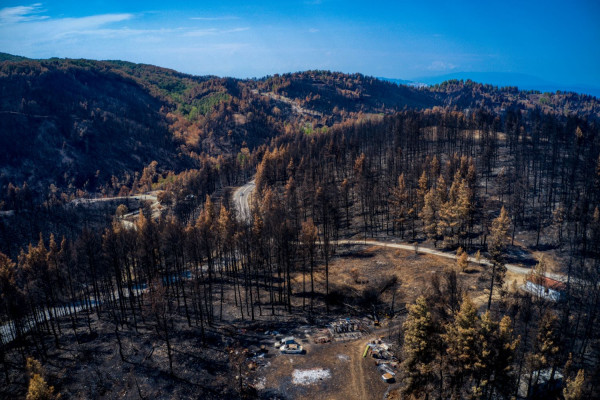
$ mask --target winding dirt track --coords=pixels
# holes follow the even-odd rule
[[[377,246],[403,250],[414,251],[418,254],[430,254],[446,258],[453,259],[457,258],[456,254],[420,246],[415,247],[414,244],[391,242],[376,240],[361,240],[343,239],[330,242],[335,245],[364,245]],[[251,217],[249,203],[249,199],[255,187],[255,182],[253,180],[248,183],[238,188],[234,193],[234,202],[242,218],[246,221],[250,221]],[[514,264],[505,264],[507,270],[522,275],[527,275],[531,273],[531,269]],[[564,274],[553,273],[547,272],[545,275],[550,278],[561,281],[566,282],[567,278]],[[492,266],[491,261],[481,258],[478,262],[475,257],[468,257],[468,262],[478,263],[483,265]]]
[[[233,197],[233,201],[236,207],[241,219],[246,222],[251,222],[251,214],[250,210],[249,199],[255,187],[255,181],[253,180],[238,188],[234,192]]]

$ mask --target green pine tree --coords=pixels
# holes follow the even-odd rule
[[[449,385],[452,395],[460,398],[465,387],[472,387],[471,382],[476,370],[481,366],[480,339],[479,334],[480,326],[479,319],[476,308],[469,297],[465,295],[460,309],[455,316],[454,321],[447,326],[443,339],[447,346],[447,361],[449,373]]]
[[[433,363],[436,357],[436,327],[426,300],[424,296],[420,296],[414,305],[410,306],[407,318],[403,325],[404,333],[404,347],[405,357],[402,366],[406,376],[404,391],[405,395],[418,395],[429,392],[434,379]]]

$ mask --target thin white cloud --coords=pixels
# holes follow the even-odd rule
[[[75,18],[51,18],[38,15],[40,4],[28,7],[14,7],[0,10],[0,45],[7,44],[11,47],[18,42],[26,46],[32,46],[39,45],[69,37],[96,35],[100,37],[108,35],[141,33],[127,28],[108,29],[109,25],[133,19],[134,15],[129,13],[93,15]],[[18,8],[21,10],[15,12],[14,8]]]
[[[215,21],[232,20],[236,20],[241,18],[237,16],[221,16],[219,17],[193,17],[189,18],[192,20],[207,21]]]
[[[311,28],[307,31],[310,33],[315,33],[319,32],[319,29],[315,28]]]
[[[56,36],[56,38],[63,38],[71,36],[94,36],[100,38],[115,38],[128,36],[155,35],[162,35],[172,33],[178,31],[171,29],[133,29],[126,27],[125,28],[113,29],[108,29],[104,28],[83,30],[64,32]]]
[[[218,31],[216,28],[208,28],[206,29],[194,30],[184,33],[183,36],[188,37],[199,37],[203,36],[216,35]]]
[[[213,36],[227,34],[240,32],[247,31],[251,28],[248,27],[237,27],[239,28],[226,29],[206,28],[208,29],[192,30],[187,32],[182,35],[188,37],[192,37]]]
[[[33,21],[47,19],[47,16],[40,15],[43,11],[41,8],[41,3],[36,3],[29,6],[23,6],[7,7],[0,10],[0,24],[6,24]]]
[[[104,26],[113,23],[125,21],[133,18],[133,14],[124,14],[106,14],[75,18],[67,18],[50,20],[46,23],[52,22],[60,31],[67,32],[72,32],[76,33]]]
[[[248,27],[238,27],[236,28],[230,29],[221,31],[221,33],[234,33],[246,31],[250,30],[250,28]]]
[[[183,33],[182,36],[189,37],[216,36],[246,31],[251,28],[245,27],[239,27],[228,29],[209,28],[205,29],[183,28],[182,27],[157,29],[136,29],[120,26],[111,27],[110,24],[115,24],[133,19],[136,15],[128,13],[103,14],[72,18],[52,18],[43,15],[42,3],[36,3],[30,6],[8,7],[0,10],[0,37],[5,33],[10,35],[5,35],[6,40],[10,37],[16,37],[28,43],[43,43],[53,40],[83,37],[89,38],[94,36],[100,39],[133,36],[138,36],[146,34],[163,35],[173,33]],[[240,19],[235,16],[223,16],[221,17],[194,17],[190,19],[207,21],[228,20]],[[0,38],[0,44],[4,41]]]
[[[220,72],[231,74],[238,58],[242,55],[253,54],[246,43],[239,42],[247,39],[242,33],[249,30],[250,26],[234,26],[236,17],[218,17],[233,20],[213,23],[186,20],[187,24],[180,24],[181,20],[158,24],[144,17],[148,13],[136,14],[123,13],[117,14],[105,14],[63,18],[51,16],[46,17],[47,12],[39,4],[17,8],[0,9],[0,49],[9,53],[23,55],[34,58],[63,57],[101,59],[124,59],[135,62],[151,63],[183,70],[189,68],[190,60],[196,60],[192,63],[199,69],[195,72],[210,73]],[[175,49],[186,49],[181,51]]]
[[[194,53],[198,54],[202,54],[207,52],[213,54],[217,54],[230,53],[246,49],[247,50],[253,48],[251,44],[240,42],[230,42],[226,43],[217,43],[199,44],[187,43],[182,46],[160,48],[166,54],[190,54]]]
[[[427,65],[427,69],[431,71],[446,71],[456,69],[457,67],[456,65],[451,63],[440,61],[433,61],[428,67]]]

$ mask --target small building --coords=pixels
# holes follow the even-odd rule
[[[532,274],[528,276],[525,284],[524,289],[529,292],[552,301],[560,301],[564,297],[566,289],[566,284],[562,282],[546,277]]]

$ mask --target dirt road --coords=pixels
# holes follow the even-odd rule
[[[152,218],[156,219],[160,217],[162,209],[157,197],[158,192],[154,191],[145,194],[126,196],[105,197],[95,198],[86,198],[74,199],[68,204],[73,206],[86,205],[91,205],[99,203],[115,201],[126,201],[130,200],[151,202],[150,206],[152,211]],[[139,210],[135,210],[122,216],[120,219],[123,226],[128,229],[135,229],[135,219],[139,213]]]
[[[363,367],[364,362],[362,354],[366,345],[364,338],[352,343],[351,368],[350,367],[351,385],[353,388],[352,393],[355,393],[358,399],[366,399],[368,398],[366,390],[367,385],[366,378]]]
[[[127,196],[102,197],[96,198],[79,198],[73,200],[69,203],[73,205],[88,204],[102,202],[106,202],[124,200],[150,201],[154,204],[158,201],[157,198],[156,193],[152,192],[146,194]]]
[[[234,192],[233,197],[234,203],[242,220],[249,223],[251,222],[250,202],[250,198],[255,187],[255,181],[253,180],[238,188]]]
[[[358,240],[345,239],[330,242],[335,245],[367,245],[414,251],[418,254],[430,254],[446,258],[456,259],[456,254],[420,246],[415,246],[414,244],[391,242],[372,240]],[[249,199],[255,187],[254,179],[243,186],[239,187],[234,193],[234,200],[239,213],[244,220],[249,221],[251,217],[249,203]],[[520,275],[528,275],[532,269],[513,264],[506,264],[506,269]],[[562,274],[547,272],[546,276],[553,279],[561,281],[566,281],[567,277]],[[484,265],[490,266],[493,264],[489,260],[482,258],[478,261],[473,257],[468,257],[469,262],[477,263]]]
[[[317,111],[304,108],[297,103],[293,100],[287,97],[271,92],[259,92],[255,89],[251,91],[255,94],[259,94],[263,96],[267,97],[277,102],[285,103],[291,107],[292,112],[301,115],[305,115],[313,117],[322,117],[322,113]]]
[[[339,240],[331,242],[338,245],[367,245],[414,251],[418,254],[429,254],[451,259],[455,259],[457,258],[456,254],[419,246],[416,247],[412,244],[388,242],[372,240]],[[522,275],[528,275],[532,269],[513,264],[505,264],[507,270]],[[489,260],[482,258],[478,261],[475,257],[468,257],[469,262],[477,263],[484,265],[490,266],[493,264]],[[556,280],[566,281],[566,276],[555,273],[546,273],[546,276]]]

